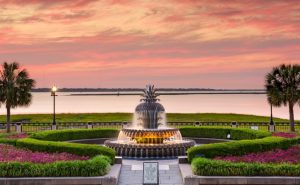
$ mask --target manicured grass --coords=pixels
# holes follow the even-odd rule
[[[204,122],[208,121],[223,122],[229,122],[233,121],[242,122],[269,122],[269,117],[251,115],[235,114],[208,113],[168,113],[167,118],[168,122],[178,122],[193,121],[191,122],[197,121]],[[133,115],[132,113],[73,113],[71,114],[57,114],[56,118],[57,122],[103,122],[126,121],[132,121]],[[18,115],[12,115],[12,121],[19,121],[24,120],[30,122],[52,122],[52,114],[22,114]],[[5,122],[6,118],[5,115],[0,115],[0,122]],[[273,120],[276,122],[288,121],[289,120],[276,118]]]

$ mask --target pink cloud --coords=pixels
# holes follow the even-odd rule
[[[39,87],[47,86],[54,81],[59,82],[61,86],[79,86],[84,85],[96,87],[100,85],[110,87],[127,86],[136,87],[153,80],[163,86],[195,86],[218,87],[224,84],[223,88],[229,87],[236,88],[247,88],[250,82],[252,88],[262,88],[265,73],[275,65],[282,63],[300,63],[300,40],[299,36],[300,28],[300,4],[289,1],[259,1],[255,0],[237,1],[226,1],[216,0],[212,1],[184,0],[174,0],[165,2],[129,0],[111,0],[103,1],[87,0],[62,1],[12,0],[5,1],[0,0],[0,5],[5,8],[0,16],[0,61],[17,61],[23,64],[37,80]]]

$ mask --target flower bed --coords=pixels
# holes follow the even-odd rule
[[[9,145],[0,144],[0,162],[10,162],[14,161],[21,162],[42,163],[50,163],[58,161],[64,161],[83,160],[87,160],[88,158],[89,157],[82,156],[78,156],[73,154],[65,153],[56,153],[50,154],[42,152],[33,152],[29,150],[17,148]]]
[[[227,161],[234,162],[243,162],[252,163],[256,162],[263,163],[288,163],[295,164],[300,163],[300,146],[293,146],[286,150],[280,149],[273,150],[275,151],[270,151],[258,153],[253,153],[242,156],[231,156],[219,157],[215,157],[214,159]]]
[[[7,138],[12,139],[18,139],[27,138],[28,136],[29,135],[25,133],[22,133],[18,134],[14,134],[7,136]]]
[[[293,138],[296,138],[297,136],[297,134],[293,133],[278,132],[271,134],[276,137]]]
[[[226,156],[230,155],[235,156],[242,156],[251,153],[255,153],[269,151],[279,148],[283,149],[287,149],[291,146],[296,144],[300,141],[299,140],[298,138],[293,138],[291,139],[279,137],[267,137],[262,139],[248,140],[243,140],[224,143],[220,143],[208,144],[192,147],[193,148],[188,149],[188,159],[191,163],[195,157],[200,157],[213,158],[219,156]]]

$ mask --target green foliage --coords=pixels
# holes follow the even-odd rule
[[[20,65],[16,62],[10,63],[5,62],[2,64],[2,68],[0,72],[0,99],[1,103],[5,104],[5,106],[7,110],[7,131],[9,134],[10,130],[10,119],[11,121],[10,115],[11,117],[10,112],[11,108],[15,108],[19,106],[27,106],[31,103],[32,97],[31,91],[34,86],[35,86],[35,82],[34,80],[29,78],[29,75],[26,69],[20,69]]]
[[[214,113],[168,113],[167,116],[169,122],[184,122],[189,121],[194,122],[198,121],[203,122],[209,121],[216,122],[230,122],[234,121],[241,122],[269,122],[269,117],[261,116],[250,115],[238,114]],[[132,121],[132,113],[70,113],[66,114],[56,114],[56,122],[90,122],[88,121],[95,122],[105,122]],[[30,122],[51,123],[53,118],[52,119],[52,114],[21,114],[17,115],[12,115],[12,121],[18,121],[25,120]],[[285,119],[274,118],[274,121],[276,122],[289,121]],[[6,118],[4,115],[0,115],[0,122],[4,122]]]
[[[88,156],[93,157],[97,155],[104,155],[109,157],[112,164],[114,161],[115,156],[115,152],[114,150],[107,147],[102,146],[98,145],[87,144],[69,143],[65,142],[45,141],[35,139],[31,138],[24,138],[26,139],[21,139],[17,140],[16,145],[17,147],[26,148],[33,151],[38,151],[52,153],[61,152],[65,152],[82,156]]]
[[[265,85],[269,102],[276,106],[286,105],[292,103],[293,105],[297,104],[300,100],[300,65],[287,65],[283,64],[277,67],[274,67],[272,71],[266,75],[266,83]]]
[[[234,140],[255,139],[271,136],[271,133],[270,133],[266,131],[258,131],[249,129],[233,128],[214,127],[204,126],[196,126],[198,127],[192,126],[188,126],[186,127],[180,127],[179,129],[183,137],[211,138],[226,139],[227,139],[227,134],[231,133],[230,134],[232,139]]]
[[[9,135],[7,133],[0,133],[0,138],[5,138]]]
[[[224,161],[217,160],[213,160],[199,157],[201,158],[195,158],[192,163],[192,169],[194,174],[202,176],[300,176],[300,164],[295,165],[287,164],[274,164],[252,163],[236,163]]]
[[[269,151],[277,148],[286,149],[290,146],[295,144],[299,142],[299,138],[294,139],[290,139],[278,137],[268,137],[261,139],[247,140],[235,141],[223,143],[218,143],[202,145],[190,148],[187,152],[188,154],[188,158],[190,162],[196,157],[203,157],[212,158],[216,156],[225,156],[229,155],[238,156],[244,155],[250,153]]]
[[[24,163],[16,162],[4,163],[0,163],[0,177],[59,177],[90,176],[102,176],[108,173],[109,169],[110,169],[110,165],[106,157],[101,156],[97,156],[87,161],[63,161],[51,163],[43,164]]]
[[[16,146],[16,143],[17,139],[2,138],[0,138],[0,144],[6,144]]]
[[[290,119],[290,131],[295,131],[294,120],[294,105],[299,104],[300,102],[300,65],[294,64],[296,65],[287,65],[283,64],[277,67],[274,67],[272,71],[266,75],[265,82],[265,86],[267,93],[268,101],[273,105],[278,107],[284,105],[284,106],[288,105],[289,109]]]
[[[75,140],[84,139],[103,138],[108,138],[117,137],[119,132],[119,130],[115,129],[105,128],[102,128],[98,129],[74,129],[60,130],[46,131],[34,133],[31,136],[31,138],[40,139],[38,140],[57,141],[62,141]]]

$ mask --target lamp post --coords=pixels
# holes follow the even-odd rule
[[[272,104],[270,104],[270,113],[271,111],[270,120],[270,125],[274,125],[273,117],[272,108]]]
[[[53,127],[52,128],[56,129],[56,117],[55,106],[56,108],[55,103],[55,98],[57,95],[56,96],[57,88],[56,86],[53,86],[51,90],[51,96],[53,96],[53,121],[52,125]]]
[[[270,113],[271,111],[270,115],[271,113],[270,117],[269,130],[271,132],[275,132],[275,124],[273,120],[272,104],[273,103],[270,103]]]

